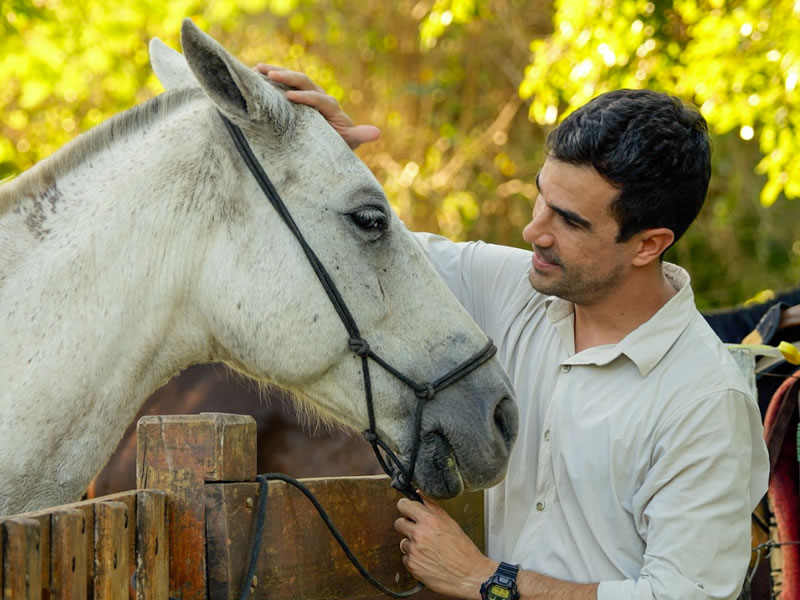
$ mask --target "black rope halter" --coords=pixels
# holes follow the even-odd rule
[[[356,322],[335,284],[324,266],[305,239],[280,196],[258,161],[241,130],[220,112],[223,122],[228,130],[240,155],[274,208],[300,245],[316,275],[349,335],[348,347],[361,359],[369,426],[363,435],[370,444],[381,467],[391,479],[393,487],[412,499],[421,501],[413,485],[414,472],[421,442],[422,413],[425,403],[439,392],[462,378],[492,358],[497,350],[490,338],[485,346],[461,364],[434,381],[421,383],[415,381],[392,366],[370,349],[368,342],[361,335]],[[417,402],[413,417],[414,436],[408,466],[403,465],[397,456],[379,436],[377,432],[369,367],[369,358],[415,391]],[[408,592],[396,593],[378,584],[380,591],[396,597],[406,597]],[[245,583],[244,598],[249,587],[249,578]],[[356,566],[363,575],[365,571],[361,565]],[[375,585],[376,581],[370,576],[368,580]],[[345,550],[349,558],[354,559],[351,553]],[[257,548],[254,540],[254,550],[257,557]],[[266,496],[265,486],[261,495]],[[326,519],[329,529],[332,524]],[[337,541],[343,542],[338,535]],[[264,496],[261,501],[266,504]]]

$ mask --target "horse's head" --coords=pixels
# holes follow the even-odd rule
[[[185,59],[156,40],[151,45],[152,65],[166,87],[200,86],[209,100],[198,119],[207,148],[203,150],[210,176],[202,184],[215,186],[216,193],[191,192],[209,203],[205,245],[189,309],[207,331],[212,359],[221,359],[256,380],[284,385],[316,413],[363,432],[368,425],[361,358],[348,348],[349,335],[299,244],[280,219],[246,167],[217,110],[241,129],[261,165],[270,177],[307,242],[322,261],[371,350],[416,382],[433,381],[481,349],[487,340],[435,273],[419,247],[394,213],[374,176],[315,110],[290,103],[279,88],[232,57],[221,46],[186,20],[181,33]],[[492,486],[503,477],[517,428],[517,415],[506,375],[495,358],[429,399],[422,413],[421,440],[414,476],[422,489],[436,497],[451,497],[468,488]],[[414,424],[415,392],[373,361],[370,368],[378,433],[406,463],[417,434]]]

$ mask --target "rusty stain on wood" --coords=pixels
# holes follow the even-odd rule
[[[367,582],[350,563],[308,500],[297,490],[280,481],[270,482],[265,528],[256,571],[258,586],[253,590],[254,598],[292,597],[307,600],[322,600],[331,598],[366,599],[386,598]],[[400,536],[393,529],[394,521],[399,515],[395,506],[399,497],[385,476],[366,476],[302,480],[319,500],[359,560],[384,585],[398,591],[410,589],[415,583],[402,564],[399,546]],[[251,534],[258,503],[259,483],[228,483],[206,485],[206,493],[209,595],[213,599],[238,598],[248,564]],[[467,493],[442,504],[480,548],[484,547],[483,492]],[[414,598],[443,598],[427,590]],[[248,506],[247,498],[255,498],[255,507]]]

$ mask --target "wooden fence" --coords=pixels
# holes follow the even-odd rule
[[[239,597],[245,576],[260,487],[256,480],[256,424],[250,416],[208,413],[198,415],[146,417],[138,423],[137,490],[27,514],[0,518],[0,588],[3,600],[88,599],[226,600]],[[269,483],[267,518],[255,576],[249,583],[252,598],[288,598],[310,600],[338,598],[373,600],[386,598],[364,581],[346,558],[305,496],[289,485],[279,481]],[[396,590],[410,589],[414,583],[403,567],[398,546],[399,536],[393,529],[398,496],[384,475],[303,480],[324,506],[362,563],[384,584]],[[468,493],[443,505],[480,547],[484,546],[482,493]],[[414,597],[429,600],[442,597],[427,591]]]

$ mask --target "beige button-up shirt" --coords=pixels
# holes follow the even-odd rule
[[[573,304],[534,292],[528,281],[531,252],[480,243],[457,244],[431,234],[414,234],[441,276],[484,331],[496,341],[499,356],[512,379],[520,412],[519,434],[504,482],[487,492],[488,555],[552,577],[575,582],[600,582],[597,599],[733,599],[739,592],[750,556],[750,513],[767,489],[768,461],[759,411],[735,362],[695,307],[687,272],[667,263],[663,270],[678,293],[652,318],[616,344],[594,347],[575,354]]]

